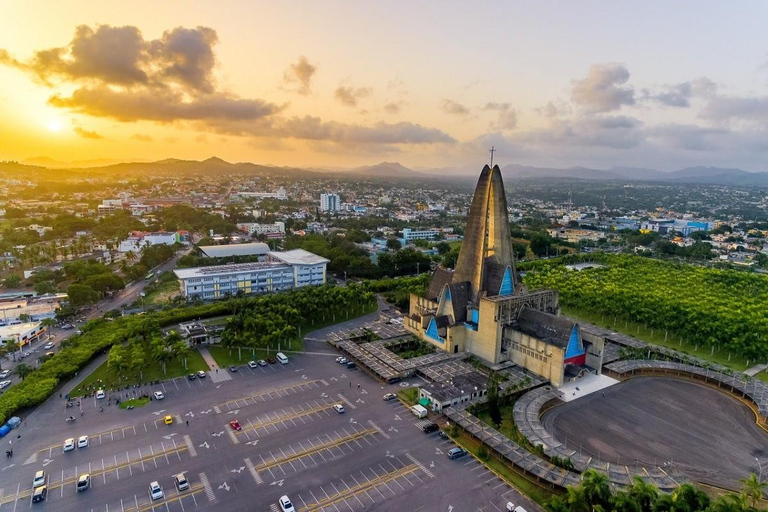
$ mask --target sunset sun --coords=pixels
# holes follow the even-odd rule
[[[63,126],[62,122],[60,120],[52,119],[54,120],[50,120],[46,123],[46,127],[48,131],[53,132],[58,132],[62,130]]]

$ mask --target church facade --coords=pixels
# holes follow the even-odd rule
[[[577,324],[559,315],[557,291],[551,290],[528,291],[523,285],[515,267],[508,217],[506,196],[499,167],[486,165],[481,172],[473,197],[464,238],[455,270],[439,268],[434,272],[427,292],[423,297],[411,293],[409,314],[404,321],[405,327],[419,338],[451,353],[468,352],[492,364],[510,361],[548,379],[554,385],[560,387],[566,380],[577,378],[586,372],[600,373],[604,339],[582,333]]]

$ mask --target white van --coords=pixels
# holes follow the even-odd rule
[[[509,512],[528,512],[521,506],[516,506],[511,502],[507,502],[506,506],[506,510]]]
[[[288,358],[281,352],[280,352],[276,354],[276,359],[282,364],[288,364]]]
[[[422,406],[420,405],[415,405],[410,408],[410,409],[412,413],[420,419],[425,418],[428,414],[428,410]]]

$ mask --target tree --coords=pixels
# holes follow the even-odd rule
[[[67,289],[67,294],[72,305],[76,306],[80,306],[92,304],[99,300],[99,294],[89,287],[81,284],[72,284]]]
[[[748,477],[740,479],[742,493],[749,499],[752,507],[755,507],[758,501],[761,500],[768,487],[768,481],[760,481],[758,475],[754,473],[750,473]]]
[[[489,412],[492,422],[497,428],[501,425],[502,419],[500,408],[498,392],[498,380],[496,372],[492,372],[489,376],[487,386],[487,391]]]
[[[125,348],[122,344],[116,344],[110,349],[108,357],[107,365],[109,369],[119,376],[128,367],[127,352]]]
[[[20,345],[17,341],[13,340],[9,340],[4,343],[5,349],[6,347],[7,352],[12,354],[13,360],[15,363],[16,359],[16,355],[15,357],[16,351],[20,350]]]
[[[644,480],[638,476],[632,476],[632,483],[629,489],[629,493],[638,504],[641,511],[644,512],[652,512],[653,503],[654,503],[658,496],[658,489],[652,484]]]
[[[530,249],[535,255],[540,257],[548,255],[554,255],[554,252],[551,247],[552,243],[552,239],[547,235],[538,233],[531,236]]]
[[[388,249],[396,251],[400,249],[402,246],[401,242],[397,239],[395,238],[389,238],[387,241],[386,245]]]
[[[20,363],[14,368],[13,372],[17,375],[23,380],[33,371],[32,367],[24,363]]]
[[[439,255],[445,255],[451,251],[451,247],[450,244],[444,241],[442,241],[435,245]]]
[[[20,276],[13,274],[4,279],[3,284],[4,288],[16,288],[20,286],[22,280]]]

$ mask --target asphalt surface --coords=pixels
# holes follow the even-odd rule
[[[737,399],[709,387],[690,382],[667,378],[644,377],[631,379],[606,389],[605,396],[598,392],[547,411],[542,418],[543,425],[559,439],[572,448],[614,464],[627,465],[666,465],[695,480],[715,485],[739,489],[738,479],[759,471],[757,457],[765,468],[768,463],[768,434],[756,424],[754,413]]]
[[[531,511],[541,510],[469,456],[450,461],[445,454],[454,444],[421,431],[419,421],[398,401],[384,402],[381,395],[401,389],[400,385],[383,386],[362,372],[339,365],[331,348],[316,342],[307,347],[310,353],[293,356],[288,364],[208,373],[205,379],[178,378],[150,388],[118,392],[126,399],[126,393],[162,391],[166,398],[133,410],[123,410],[91,397],[70,408],[57,396],[48,400],[7,437],[15,454],[0,466],[0,512],[33,509],[63,511],[187,511],[191,510],[274,511],[280,496],[287,494],[299,511],[350,511],[365,510],[430,511],[503,510],[508,500]],[[46,470],[49,490],[47,502],[31,503],[32,477],[40,468]],[[62,447],[65,438],[89,434],[90,446],[64,453]],[[92,477],[92,488],[79,494],[74,487],[78,475],[88,472]],[[148,484],[156,479],[164,489],[165,499],[152,501],[148,494]],[[176,491],[172,476],[182,471],[190,481],[190,490]],[[237,418],[244,430],[235,432],[228,423]],[[338,414],[332,405],[343,404],[347,412]],[[166,414],[175,418],[171,426],[162,421]],[[69,415],[77,417],[74,423],[64,422]]]

